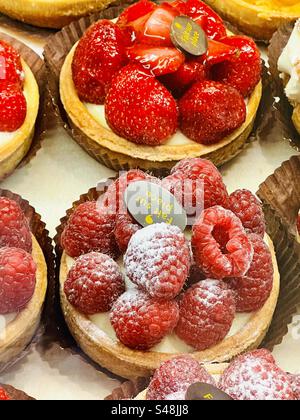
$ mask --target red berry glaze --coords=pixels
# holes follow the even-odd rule
[[[189,246],[184,235],[178,227],[163,223],[151,225],[139,231],[131,238],[124,260],[124,264],[126,269],[126,273],[130,280],[154,298],[164,300],[169,300],[174,298],[180,293],[185,282],[187,280],[191,263],[191,256]]]
[[[230,211],[218,206],[204,210],[193,227],[192,244],[195,261],[198,266],[208,277],[222,279],[229,277],[240,277],[245,275],[249,271],[253,256],[253,247],[244,229],[240,220]]]
[[[165,87],[148,71],[134,64],[130,64],[122,69],[114,79],[106,99],[105,110],[107,122],[115,133],[128,140],[134,143],[152,146],[163,144],[177,131],[178,119],[177,105],[175,100]]]
[[[237,310],[239,312],[252,312],[261,309],[270,296],[273,286],[273,281],[274,271],[271,253],[268,246],[261,237],[255,234],[250,234],[249,238],[252,244],[254,251],[252,262],[249,270],[245,276],[229,280],[229,284],[235,293]]]
[[[148,296],[145,292],[135,289],[131,289],[121,296],[116,302],[113,307],[110,315],[110,319],[119,340],[126,346],[132,349],[141,350],[148,350],[157,344],[168,334],[172,332],[178,321],[179,311],[177,301],[158,301]]]
[[[91,315],[99,313],[108,312],[114,303],[125,291],[125,281],[117,263],[107,255],[99,253],[93,252],[78,258],[69,272],[67,279],[64,285],[64,291],[68,300],[71,305],[84,314]]]
[[[214,81],[204,81],[193,85],[178,102],[180,118],[180,127],[182,132],[189,138],[199,143],[206,145],[218,143],[222,139],[231,134],[237,129],[242,126],[246,119],[246,106],[243,97],[236,89]]]
[[[7,84],[11,84],[16,85],[17,88],[22,88],[24,79],[24,73],[22,65],[21,60],[20,54],[11,46],[4,41],[0,39],[0,85]]]
[[[7,83],[2,83],[0,91],[0,131],[7,132],[14,132],[20,128],[23,124],[25,120],[27,112],[27,105],[25,97],[20,87],[15,84]]]
[[[141,229],[141,227],[133,218],[129,213],[125,214],[121,214],[117,215],[116,219],[116,223],[114,232],[117,244],[122,254],[123,254],[127,251],[128,245],[132,237],[137,231]]]
[[[32,240],[29,225],[27,220],[23,212],[20,207],[15,201],[5,197],[0,197],[0,247],[12,247],[19,248],[23,249],[29,253],[31,253],[32,249]]]
[[[223,374],[218,387],[236,400],[294,400],[296,399],[291,385],[289,381],[289,376],[278,367],[276,366],[275,361],[270,353],[265,350],[257,350],[241,356],[240,356],[232,362]]]
[[[222,42],[210,40],[208,42],[208,49],[206,59],[206,64],[210,67],[214,65],[225,61],[230,60],[237,55],[239,51],[236,47],[224,44],[223,42]],[[199,59],[203,61],[203,58]]]
[[[1,293],[0,306],[0,314],[3,315],[20,311],[29,303],[34,293],[36,281],[36,265],[31,255],[22,249],[5,247],[0,249],[0,289]]]
[[[101,20],[91,26],[80,40],[75,52],[72,65],[73,79],[78,95],[82,101],[98,104],[104,103],[105,98],[110,86],[113,77],[127,62],[127,58],[125,52],[125,38],[121,29],[115,24],[108,20]]]
[[[148,388],[146,399],[149,400],[185,400],[185,396],[189,386],[197,382],[207,383],[215,386],[215,382],[212,376],[194,359],[188,355],[182,355],[171,359],[161,364],[161,366],[156,370]]]
[[[241,220],[244,227],[248,233],[254,233],[264,238],[266,228],[264,215],[262,205],[259,201],[254,194],[247,190],[238,190],[230,195],[229,200],[229,204],[228,208]]]
[[[141,18],[150,15],[148,14],[152,12],[158,7],[153,2],[146,0],[140,0],[127,8],[121,13],[117,21],[117,25],[118,25],[122,28],[132,24],[135,25],[135,22]]]
[[[1,386],[0,389],[0,401],[5,401],[10,400],[10,398],[6,392]]]
[[[91,201],[79,205],[74,211],[70,217],[61,238],[61,243],[63,248],[69,256],[75,258],[90,252],[99,252],[110,256],[115,259],[118,255],[118,248],[114,238],[115,218],[115,214],[106,214],[97,202]]]
[[[223,340],[230,331],[235,315],[235,305],[234,296],[232,292],[224,282],[216,280],[204,280],[195,285],[185,292],[180,301],[180,312],[179,321],[176,330],[176,334],[189,345],[200,351],[213,347]]]

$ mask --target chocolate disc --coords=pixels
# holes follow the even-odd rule
[[[186,395],[186,400],[233,400],[229,395],[212,385],[205,383],[199,383],[201,382],[191,385],[188,389]]]
[[[186,53],[196,56],[200,56],[206,53],[208,48],[208,40],[206,35],[202,28],[192,19],[186,16],[177,16],[173,21],[171,27],[171,39],[174,45],[179,49]]]

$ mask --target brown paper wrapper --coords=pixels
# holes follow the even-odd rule
[[[121,400],[129,400],[134,398],[141,392],[147,388],[150,382],[150,378],[139,378],[133,381],[128,381],[124,382],[121,386],[114,389],[110,395],[105,398],[105,400],[114,400],[112,401]]]
[[[28,354],[33,345],[37,344],[41,338],[48,324],[48,314],[52,305],[51,292],[55,286],[55,258],[52,244],[52,240],[49,236],[49,233],[46,229],[46,225],[41,219],[41,217],[29,203],[28,201],[22,198],[22,197],[7,190],[0,189],[0,197],[6,197],[18,203],[25,215],[29,223],[32,234],[34,235],[42,250],[47,264],[48,276],[48,288],[45,302],[40,324],[30,344],[15,358],[4,364],[0,362],[0,373],[10,367],[15,363]]]
[[[0,38],[11,45],[17,50],[28,65],[33,73],[39,86],[40,102],[39,110],[35,126],[35,131],[31,145],[31,146],[27,154],[20,163],[18,167],[21,167],[29,162],[33,158],[34,158],[41,147],[42,141],[43,140],[47,129],[53,127],[53,119],[50,115],[54,114],[50,95],[48,89],[46,89],[46,68],[43,60],[29,47],[20,41],[4,33],[0,32]]]
[[[270,131],[270,135],[275,135],[278,139],[278,136],[290,142],[291,145],[298,151],[300,151],[300,136],[295,127],[292,121],[293,106],[289,102],[285,94],[283,81],[280,77],[278,70],[278,60],[289,39],[294,27],[295,22],[290,22],[279,28],[272,38],[269,47],[269,61],[272,84],[272,97],[275,98],[272,108],[268,115],[268,123]]]
[[[1,384],[0,383],[0,387],[2,387],[6,392],[12,401],[13,400],[23,401],[27,401],[32,400],[30,401],[36,400],[25,393],[9,385]]]

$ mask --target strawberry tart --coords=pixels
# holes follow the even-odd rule
[[[30,68],[17,51],[6,42],[0,39],[0,179],[4,177],[14,170],[29,150],[33,138],[36,120],[39,108],[39,89],[35,77]]]
[[[168,177],[160,180],[139,170],[132,170],[118,178],[97,201],[87,201],[77,204],[59,229],[60,234],[58,238],[62,251],[60,270],[60,293],[62,309],[69,328],[79,345],[93,360],[118,375],[129,378],[149,375],[164,361],[177,354],[191,354],[199,361],[204,363],[227,362],[239,354],[258,347],[262,342],[270,325],[279,295],[280,279],[272,241],[265,231],[265,223],[261,204],[249,190],[238,190],[229,195],[219,172],[211,161],[196,158],[185,160],[176,165]],[[188,201],[200,206],[198,200],[200,189],[204,200],[194,221],[181,230],[177,225],[162,222],[142,226],[124,204],[124,198],[129,188],[146,181],[147,185],[154,185],[171,195],[188,212]],[[183,194],[183,186],[189,182],[189,187]]]
[[[0,384],[0,401],[23,401],[34,400],[34,399],[30,397],[22,391],[19,390],[9,385],[4,385]]]
[[[65,60],[60,74],[60,96],[70,122],[88,150],[97,150],[96,155],[115,169],[133,168],[138,167],[144,170],[169,169],[182,159],[199,157],[211,159],[218,166],[233,158],[243,147],[251,132],[262,94],[261,73],[261,58],[258,48],[252,39],[244,36],[234,36],[227,31],[223,21],[216,13],[200,0],[177,1],[158,5],[148,0],[141,0],[123,11],[115,21],[103,19],[92,25],[70,51]]]
[[[0,197],[0,316],[0,368],[15,359],[31,341],[39,325],[47,287],[47,267],[43,253],[36,239],[30,230],[28,222],[20,207],[14,200],[4,197]]]

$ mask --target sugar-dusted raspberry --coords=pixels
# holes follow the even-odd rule
[[[117,243],[121,253],[125,253],[127,250],[129,242],[132,237],[137,231],[141,229],[141,227],[133,218],[129,213],[124,213],[126,214],[121,214],[117,215],[116,219],[116,223],[114,232]]]
[[[10,400],[10,398],[6,392],[1,386],[0,389],[0,401],[5,401]]]
[[[229,200],[229,204],[228,208],[235,214],[240,218],[244,227],[248,233],[255,233],[263,237],[264,237],[266,227],[264,215],[261,203],[254,194],[247,190],[238,190],[230,195]]]
[[[223,281],[209,279],[200,282],[192,287],[185,293],[180,301],[180,315],[178,324],[176,328],[176,334],[184,341],[198,350],[204,350],[214,346],[223,340],[230,331],[235,315],[235,306],[234,295],[227,285]]]
[[[119,340],[126,346],[132,349],[141,350],[148,350],[157,344],[167,335],[173,331],[178,321],[179,313],[178,305],[176,301],[157,301],[144,292],[137,289],[131,289],[121,296],[116,302],[113,307],[110,315],[110,319]]]
[[[161,223],[151,225],[135,233],[130,242],[124,260],[127,275],[134,284],[148,292],[151,297],[164,300],[173,299],[179,294],[188,276],[191,262],[191,257],[189,245],[182,231],[176,226]]]
[[[125,291],[125,279],[121,272],[117,263],[107,255],[99,253],[93,252],[78,258],[69,272],[64,286],[64,290],[68,300],[76,309],[85,314],[92,315],[98,313],[108,312],[118,297],[122,295]]]
[[[31,254],[32,248],[32,240],[28,222],[23,212],[18,204],[14,201],[10,199],[5,197],[0,197],[0,247],[14,247],[23,249]]]
[[[235,359],[225,371],[222,376],[218,387],[236,400],[296,400],[295,396],[287,374],[277,367],[273,358],[266,350],[259,350],[240,356]]]
[[[90,252],[100,252],[108,255],[115,259],[118,255],[118,248],[114,237],[115,219],[115,214],[107,214],[96,201],[90,201],[79,205],[70,217],[68,222],[62,235],[61,242],[62,246],[68,255],[74,258]]]
[[[22,249],[10,247],[2,247],[0,251],[0,314],[4,315],[5,314],[17,312],[25,307],[31,299],[34,293],[36,282],[36,265],[31,255]]]
[[[209,209],[205,209],[193,227],[192,244],[194,254],[195,262],[208,277],[219,279],[223,279],[227,277],[237,277],[244,276],[250,268],[253,256],[253,248],[250,240],[244,229],[240,220],[231,211],[218,206]]]
[[[294,393],[297,400],[300,400],[300,374],[295,375],[291,374],[289,374],[289,379]]]
[[[261,309],[270,296],[273,286],[273,281],[274,271],[271,253],[268,246],[261,237],[255,234],[250,234],[249,238],[252,244],[254,250],[254,254],[250,268],[246,275],[242,277],[229,280],[229,284],[235,293],[237,309],[238,312],[252,312]]]
[[[212,376],[208,373],[204,367],[199,364],[195,359],[188,355],[181,355],[165,362],[156,370],[148,388],[146,399],[149,400],[170,400],[171,398],[179,400],[184,400],[186,395],[187,389],[196,382],[206,383],[216,386],[215,382]]]

